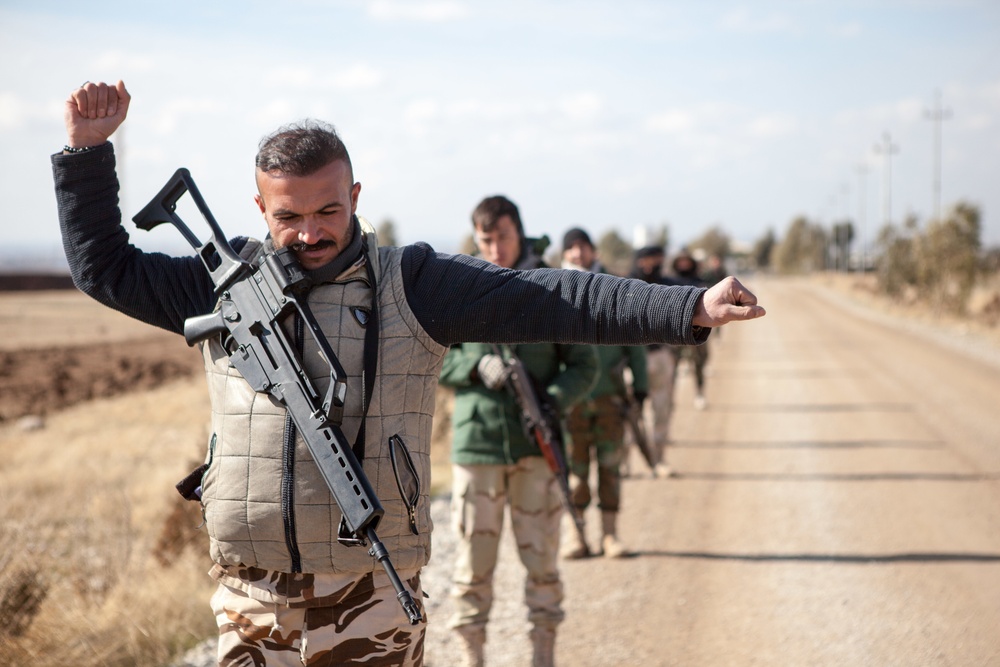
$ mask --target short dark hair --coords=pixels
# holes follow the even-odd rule
[[[651,245],[647,245],[636,250],[634,254],[636,260],[649,257],[664,257],[665,254],[662,246]]]
[[[283,126],[261,140],[255,161],[256,169],[265,172],[277,171],[292,176],[309,176],[334,161],[343,161],[347,166],[353,183],[353,167],[346,147],[332,124],[310,119]]]
[[[592,249],[596,249],[588,233],[580,227],[575,227],[568,230],[564,235],[562,249],[564,251],[571,247],[574,243],[581,241],[587,244]]]
[[[506,215],[510,217],[515,226],[520,237],[524,237],[523,227],[518,208],[512,201],[500,194],[483,199],[473,211],[471,217],[474,228],[487,232],[492,231],[499,219]]]

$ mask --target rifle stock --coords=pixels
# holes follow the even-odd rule
[[[190,318],[185,322],[184,334],[189,346],[221,333],[232,363],[255,391],[268,393],[284,405],[305,442],[343,515],[337,540],[351,547],[371,542],[370,555],[381,563],[397,592],[397,596],[411,624],[418,624],[423,618],[411,594],[404,588],[375,529],[385,512],[341,427],[347,388],[345,372],[305,301],[310,282],[291,250],[281,249],[266,255],[255,265],[243,259],[230,246],[186,169],[179,169],[159,194],[133,219],[140,228],[148,230],[164,222],[171,222],[193,247],[212,278],[220,308],[211,314]],[[329,369],[328,391],[321,394],[307,373],[293,340],[281,325],[291,315],[298,315]],[[213,232],[209,241],[203,244],[176,213],[176,203],[186,192],[190,195]]]

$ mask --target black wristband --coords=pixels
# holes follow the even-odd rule
[[[63,149],[64,153],[74,154],[86,152],[96,148],[96,146],[76,147],[72,147],[66,144]]]

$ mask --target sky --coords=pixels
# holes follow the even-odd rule
[[[935,214],[934,180],[939,172],[942,209],[963,201],[981,207],[984,243],[1000,245],[1000,2],[993,0],[734,2],[610,1],[348,0],[105,2],[0,0],[0,198],[6,209],[0,264],[60,260],[61,251],[49,156],[64,145],[63,102],[81,82],[123,79],[133,97],[127,120],[113,141],[119,156],[123,212],[129,220],[181,166],[188,168],[226,235],[262,236],[265,227],[254,202],[253,160],[259,139],[285,123],[314,117],[334,124],[349,148],[361,189],[359,213],[376,224],[392,219],[399,243],[426,241],[442,252],[455,252],[471,230],[470,212],[485,195],[505,194],[519,205],[528,235],[548,234],[557,247],[569,227],[582,226],[596,239],[612,229],[633,243],[666,224],[674,250],[714,226],[748,244],[772,230],[780,238],[797,215],[827,226],[849,217],[861,238],[873,239],[887,218],[898,224],[908,214],[924,223]],[[133,242],[147,250],[183,253],[190,249],[169,225],[145,233],[127,222]],[[196,216],[181,213],[197,236],[206,229]],[[888,134],[893,152],[875,151]]]

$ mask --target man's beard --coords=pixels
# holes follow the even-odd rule
[[[322,240],[314,244],[307,244],[302,242],[290,244],[288,247],[295,252],[299,253],[314,250],[322,250],[336,245],[335,241],[326,239],[327,240]]]
[[[648,282],[657,282],[662,273],[662,265],[658,265],[647,271],[640,268],[638,272],[640,278]]]

